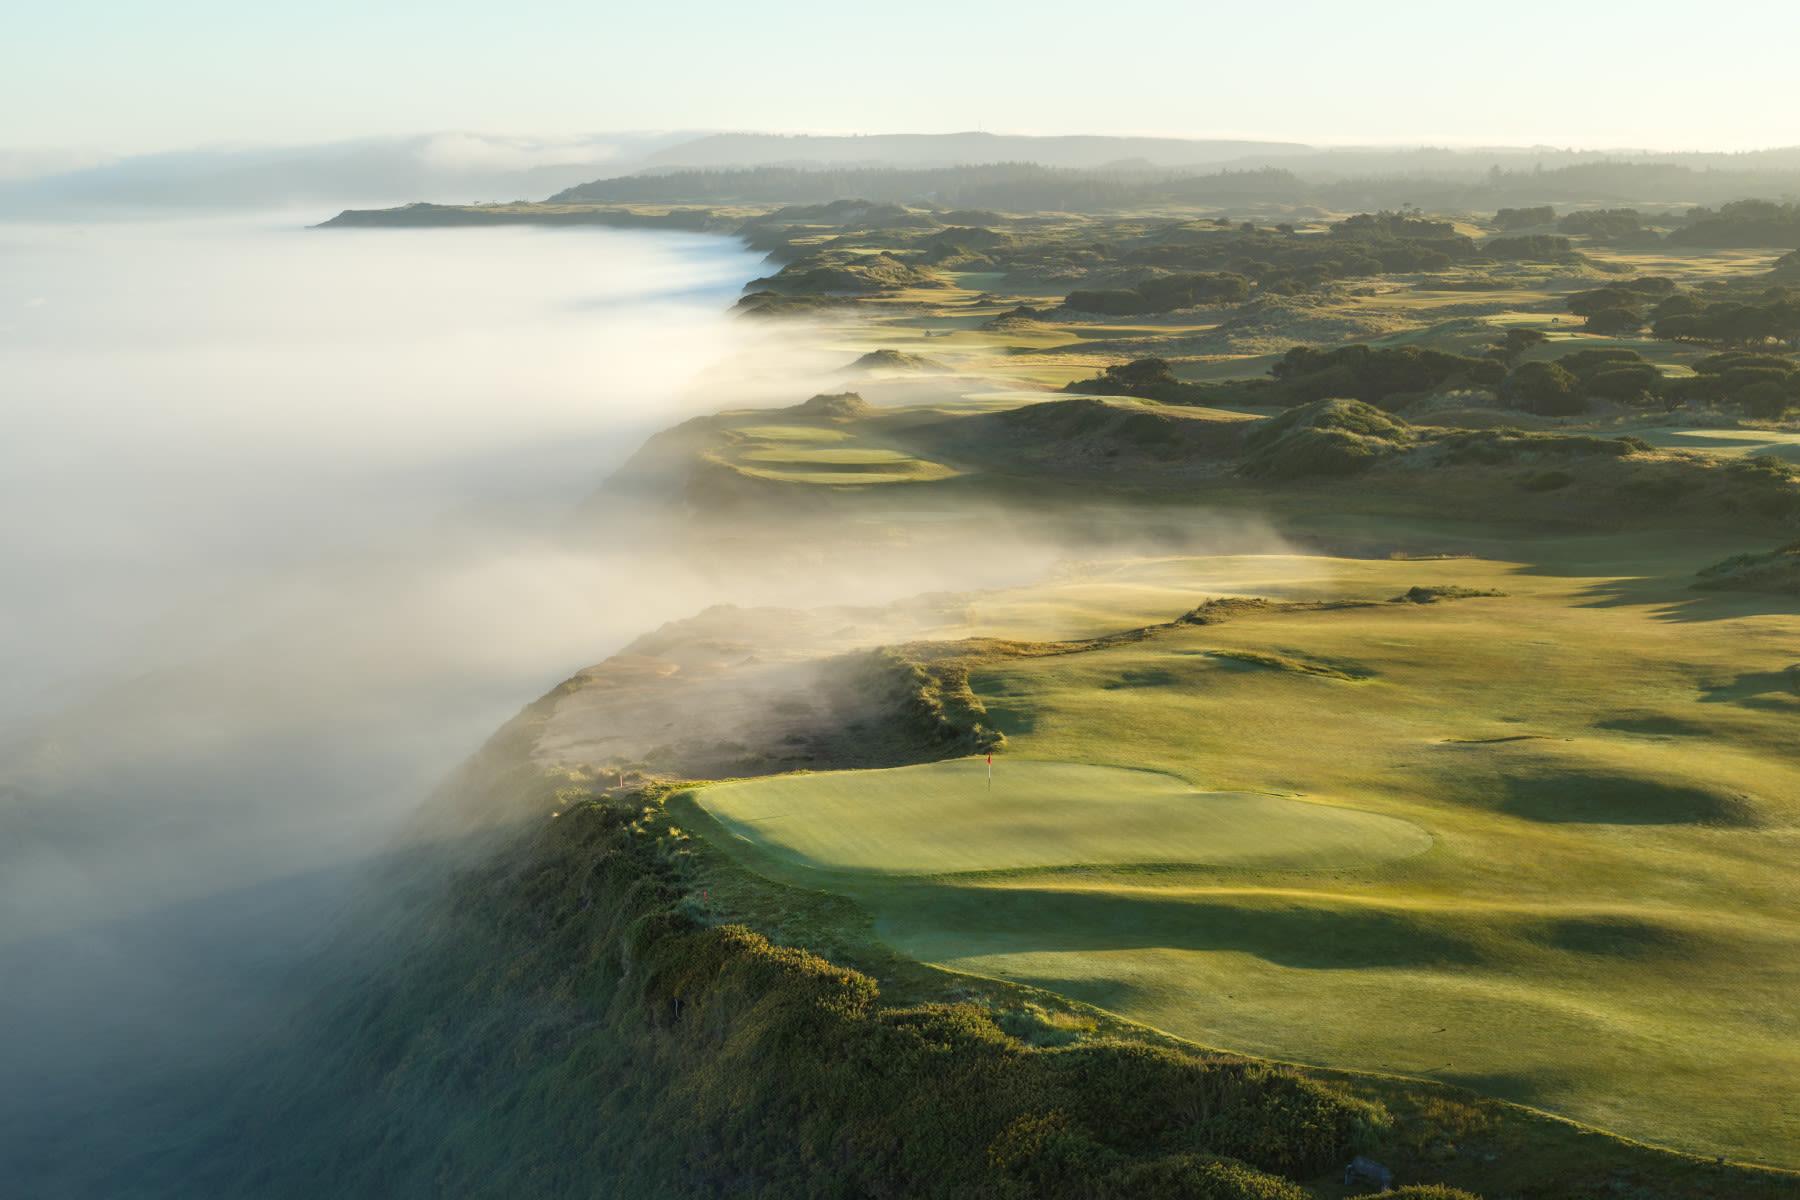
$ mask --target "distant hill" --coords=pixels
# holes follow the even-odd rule
[[[1147,137],[1001,135],[981,131],[937,135],[919,134],[832,136],[726,133],[702,137],[651,153],[644,158],[644,169],[825,165],[894,166],[924,167],[1023,161],[1051,167],[1099,167],[1129,162],[1151,167],[1210,165],[1250,158],[1285,157],[1313,150],[1303,143],[1242,140],[1199,140]]]
[[[1467,181],[1479,179],[1495,168],[1505,172],[1559,171],[1577,167],[1654,166],[1694,172],[1800,172],[1800,146],[1747,152],[1663,152],[1623,148],[1581,149],[1541,145],[1480,147],[1410,146],[1320,146],[1285,141],[1096,136],[1030,136],[967,132],[963,133],[836,136],[724,133],[684,138],[649,152],[632,169],[638,173],[783,167],[804,169],[931,168],[1019,163],[1051,168],[1206,173],[1280,167],[1316,180],[1378,176]]]
[[[693,134],[643,135],[626,134],[554,139],[515,138],[450,132],[305,145],[193,149],[132,156],[74,170],[54,170],[23,178],[30,163],[13,163],[13,180],[0,184],[0,211],[60,211],[88,207],[270,207],[290,205],[391,205],[424,200],[446,203],[501,202],[541,196],[594,178],[635,168],[645,153]]]

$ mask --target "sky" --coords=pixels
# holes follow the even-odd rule
[[[608,131],[706,129],[849,133],[986,131],[1264,137],[1329,144],[1544,145],[1579,148],[1747,149],[1796,144],[1792,50],[1800,30],[1800,5],[1734,0],[1698,5],[1657,0],[1520,0],[1483,4],[1139,0],[1117,7],[1057,0],[867,4],[829,0],[512,0],[316,0],[304,5],[248,4],[232,0],[14,0],[0,44],[0,150],[61,155],[121,155],[212,146],[301,143],[449,130],[555,137]]]

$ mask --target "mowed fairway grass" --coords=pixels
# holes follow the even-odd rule
[[[928,963],[1044,987],[1209,1046],[1289,1060],[1442,1079],[1676,1149],[1800,1167],[1800,665],[1800,617],[1791,598],[1690,592],[1693,570],[1743,546],[1670,537],[1545,539],[1510,544],[1508,557],[1402,560],[1294,556],[1158,562],[1111,573],[1161,590],[1185,574],[1225,593],[1228,573],[1264,581],[1252,594],[1382,601],[1417,585],[1505,591],[1503,596],[1250,615],[1082,652],[979,662],[970,683],[1008,739],[989,795],[977,760],[890,771],[790,777],[707,788],[708,833],[755,871],[857,898],[885,942]],[[1029,594],[984,600],[984,633],[1007,604],[1039,623]]]
[[[1005,758],[991,783],[982,760],[963,760],[886,770],[785,776],[706,787],[698,801],[727,828],[800,866],[917,875],[1061,866],[1183,863],[1305,868],[1368,865],[1423,852],[1431,846],[1430,836],[1410,821],[1269,795],[1197,792],[1179,779],[1159,773],[1111,767]]]

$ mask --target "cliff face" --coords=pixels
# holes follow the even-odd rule
[[[358,964],[316,1000],[288,1041],[253,1073],[261,1081],[174,1190],[184,1194],[283,1196],[1060,1196],[1091,1195],[1300,1197],[1290,1178],[1325,1171],[1384,1127],[1381,1110],[1280,1069],[1120,1041],[1035,1049],[1001,1031],[981,1008],[948,1003],[887,1007],[874,980],[736,926],[709,927],[684,877],[684,844],[654,790],[597,800],[556,774],[520,764],[521,728],[490,746],[458,786],[499,792],[440,798],[464,820],[483,810],[503,826],[436,843],[386,880],[389,923],[345,959]]]

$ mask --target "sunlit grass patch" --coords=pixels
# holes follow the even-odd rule
[[[808,425],[755,425],[738,427],[735,432],[746,438],[763,441],[806,443],[822,443],[845,441],[851,436],[846,430]]]
[[[1297,868],[1362,866],[1424,852],[1432,844],[1429,835],[1409,822],[1362,811],[1267,795],[1196,791],[1178,778],[1153,772],[1075,763],[1038,762],[1004,757],[995,766],[991,786],[982,760],[968,759],[887,770],[784,776],[707,787],[698,799],[724,826],[795,865],[890,874],[929,874],[1095,864],[1179,863]]]

